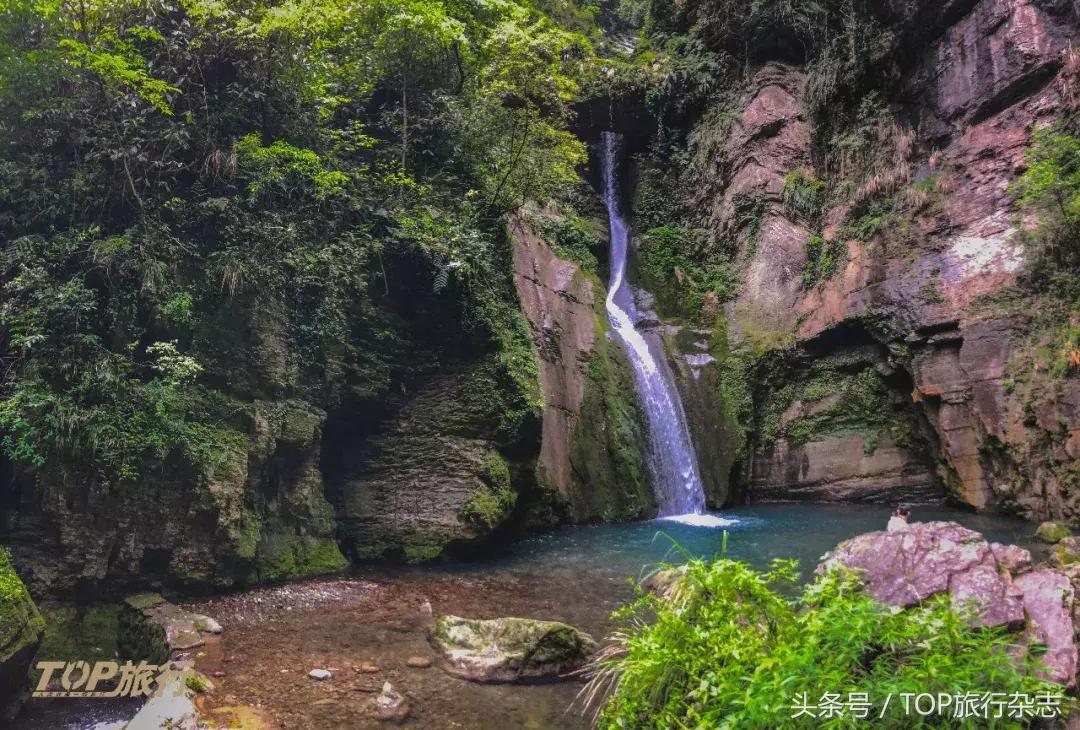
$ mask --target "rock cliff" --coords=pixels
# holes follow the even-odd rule
[[[855,153],[851,136],[823,145],[811,98],[822,81],[789,59],[759,59],[722,114],[704,114],[687,135],[701,185],[689,195],[715,249],[734,246],[739,293],[722,307],[721,366],[745,379],[753,393],[742,417],[749,445],[742,455],[742,481],[750,499],[905,500],[947,495],[972,507],[1014,510],[1031,518],[1080,516],[1073,497],[1080,446],[1080,380],[1051,373],[1043,351],[1069,314],[1018,289],[1026,255],[1015,234],[1035,222],[1021,216],[1008,189],[1022,170],[1032,132],[1074,111],[1077,61],[1072,45],[1080,27],[1073,6],[1029,0],[982,0],[975,2],[889,4],[878,19],[900,48],[889,57],[878,108],[866,113],[871,150]]]

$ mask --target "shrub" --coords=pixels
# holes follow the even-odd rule
[[[699,247],[699,233],[693,229],[679,227],[663,226],[649,230],[638,243],[638,257],[641,269],[653,286],[677,288],[678,308],[690,318],[697,318],[702,312],[708,298],[717,303],[732,300],[738,293],[738,277],[731,263],[725,259],[709,260],[705,263],[696,263],[692,257],[693,251]],[[663,291],[657,295],[663,298]]]
[[[1080,141],[1063,123],[1034,132],[1031,146],[1024,155],[1028,168],[1010,188],[1010,192],[1021,206],[1037,212],[1039,219],[1038,229],[1025,232],[1021,238],[1029,252],[1031,280],[1067,299],[1080,298],[1080,290],[1075,275],[1076,266],[1080,264]]]
[[[782,192],[782,199],[787,210],[791,214],[799,215],[811,223],[817,222],[825,212],[827,187],[824,182],[800,169],[791,172],[786,176]]]
[[[546,240],[550,242],[560,257],[576,262],[586,271],[597,273],[599,268],[598,255],[605,250],[606,244],[602,237],[584,219],[572,213],[564,219],[543,218],[538,215],[534,221],[538,233]]]
[[[846,245],[843,238],[838,237],[828,241],[820,234],[815,233],[810,236],[805,246],[806,259],[802,276],[804,287],[809,288],[817,284],[828,280],[839,271],[846,253]]]
[[[843,727],[856,725],[852,717],[827,721],[806,717],[792,719],[792,709],[805,696],[812,705],[826,691],[847,698],[849,693],[869,692],[875,717],[887,694],[991,692],[1061,695],[1063,688],[1032,676],[1034,659],[1020,664],[1010,655],[1011,641],[1002,629],[976,629],[942,595],[904,612],[877,603],[861,591],[859,579],[848,571],[832,571],[788,598],[796,575],[794,561],[776,561],[768,572],[759,572],[738,561],[693,559],[667,599],[641,591],[637,600],[615,614],[628,624],[594,660],[586,701],[600,704],[597,716],[601,728],[659,727],[714,728]],[[965,719],[906,716],[895,702],[883,718],[864,721],[881,728],[964,727]],[[1020,727],[1021,721],[1003,721],[1002,726]]]

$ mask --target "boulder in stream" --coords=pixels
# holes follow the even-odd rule
[[[983,626],[1006,626],[1023,630],[1023,643],[1046,645],[1041,674],[1050,680],[1071,687],[1075,685],[1078,657],[1073,616],[1075,592],[1068,573],[1047,568],[1031,571],[1030,553],[1015,546],[990,545],[982,535],[953,522],[914,523],[902,531],[866,533],[845,541],[824,556],[816,571],[820,574],[834,567],[848,567],[862,573],[865,590],[877,600],[891,606],[911,607],[934,595],[948,592],[957,607],[974,609],[973,624]]]
[[[203,633],[217,634],[222,631],[220,624],[212,618],[186,610],[168,602],[160,594],[146,593],[127,597],[122,604],[119,619],[118,647],[121,655],[134,659],[145,659],[155,664],[161,664],[168,660],[173,653],[189,650],[204,644]]]
[[[597,646],[591,636],[565,623],[511,617],[486,620],[468,619],[448,615],[439,617],[432,632],[432,642],[442,655],[445,667],[451,674],[477,682],[509,682],[525,680],[556,679],[583,666]]]
[[[841,543],[824,557],[817,570],[820,574],[833,567],[842,566],[860,571],[864,577],[866,589],[876,600],[889,605],[909,607],[939,593],[949,593],[958,607],[970,607],[975,613],[975,624],[984,626],[1022,625],[1024,620],[1022,597],[1013,585],[1008,573],[999,571],[999,563],[989,543],[981,534],[953,522],[924,522],[911,524],[907,529],[893,532],[882,531],[862,534]]]
[[[1035,533],[1036,539],[1046,543],[1054,544],[1058,542],[1062,539],[1072,535],[1070,528],[1064,523],[1056,521],[1045,521],[1038,526]]]

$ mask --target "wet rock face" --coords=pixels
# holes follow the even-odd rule
[[[1070,39],[1068,25],[1062,22],[1067,11],[1056,18],[1047,12],[1053,5],[1030,0],[986,0],[974,4],[973,9],[947,30],[928,58],[926,72],[936,80],[932,87],[933,111],[944,122],[978,122],[1011,105],[1051,79],[1061,65],[1061,54],[1068,46]]]
[[[11,564],[7,551],[0,546],[0,721],[8,722],[16,715],[27,692],[27,674],[45,630],[45,623],[25,587]]]
[[[574,262],[558,258],[551,246],[537,235],[523,217],[514,217],[510,228],[514,243],[514,280],[523,311],[527,317],[540,358],[540,383],[545,398],[539,465],[546,483],[561,494],[569,496],[575,490],[570,455],[571,432],[580,420],[587,380],[588,362],[595,349],[598,333],[596,322],[596,299],[604,296]]]
[[[945,487],[955,499],[977,508],[1001,508],[1033,518],[1080,518],[1080,504],[1068,489],[1080,448],[1080,381],[1054,382],[1042,371],[1021,389],[1013,385],[1032,370],[1032,312],[994,299],[1015,283],[1024,263],[1023,248],[1014,240],[1019,218],[1008,188],[1022,170],[1031,130],[1060,118],[1076,106],[1073,45],[1080,33],[1074,4],[1023,0],[959,0],[945,3],[889,2],[881,17],[902,38],[901,71],[907,87],[894,100],[908,135],[891,162],[908,168],[893,197],[914,180],[933,185],[941,200],[917,213],[905,213],[905,237],[897,243],[883,233],[869,240],[838,240],[843,260],[832,277],[809,286],[800,281],[810,229],[803,217],[785,209],[780,192],[789,171],[813,169],[802,68],[771,63],[757,70],[740,105],[725,148],[711,171],[713,186],[701,193],[698,211],[709,219],[714,237],[739,243],[740,295],[724,307],[734,344],[795,342],[802,362],[788,374],[757,373],[764,395],[811,373],[816,356],[844,353],[851,328],[866,328],[888,350],[877,363],[904,373],[896,390],[926,432],[925,450],[880,441],[879,451],[859,455],[856,438],[826,431],[808,438],[761,441],[750,473],[750,498],[911,500]],[[846,203],[824,212],[822,231],[826,241],[846,235],[841,224],[852,208]],[[887,170],[852,171],[854,177],[885,179]],[[760,204],[760,216],[740,214],[747,198]]]
[[[442,655],[447,671],[463,678],[480,682],[509,682],[523,680],[556,679],[583,666],[597,646],[592,637],[566,624],[522,618],[503,618],[487,620],[466,619],[453,616],[440,616],[432,630],[432,642]]]
[[[541,238],[523,215],[516,216],[510,221],[515,285],[539,360],[539,378],[544,401],[540,450],[536,471],[540,488],[553,515],[533,509],[535,523],[569,519],[575,521],[618,520],[641,518],[655,513],[655,500],[644,460],[646,436],[628,361],[618,344],[610,338],[604,306],[605,290],[598,278],[574,262],[559,257],[549,243]]]
[[[766,454],[755,459],[751,491],[758,498],[784,501],[795,500],[882,503],[933,501],[942,497],[942,492],[932,472],[906,448],[896,445],[887,437],[868,454],[864,435],[855,435],[828,437],[792,448],[783,440]]]
[[[507,461],[500,452],[502,445],[519,446],[516,433],[505,428],[504,414],[520,412],[530,423],[534,417],[527,403],[514,398],[516,391],[492,357],[431,378],[412,391],[395,415],[383,425],[378,435],[367,442],[340,446],[359,450],[354,465],[342,478],[338,521],[348,549],[357,559],[386,558],[419,561],[437,558],[448,546],[470,542],[491,533],[510,516],[518,496]]]
[[[746,239],[751,232],[739,229],[747,225],[747,218],[738,214],[743,201],[759,199],[765,203],[758,225],[757,243],[747,261],[739,299],[729,309],[735,331],[790,330],[795,320],[794,306],[799,297],[799,279],[805,260],[804,245],[811,232],[803,223],[785,214],[780,200],[786,174],[810,163],[810,127],[804,118],[805,72],[797,68],[780,64],[769,64],[756,73],[741,114],[735,123],[725,147],[724,159],[716,173],[723,184],[723,193],[709,208],[716,236],[734,235]]]
[[[1025,642],[1047,646],[1041,674],[1052,681],[1073,687],[1076,678],[1077,654],[1074,631],[1074,589],[1069,576],[1056,570],[1042,569],[1031,571],[1031,554],[1021,548],[988,543],[981,534],[951,522],[914,523],[901,531],[865,533],[842,543],[824,557],[817,569],[818,574],[841,566],[861,573],[866,591],[882,604],[909,608],[935,595],[947,593],[958,610],[970,611],[973,624],[1023,629]]]
[[[324,412],[300,400],[254,401],[237,418],[243,425],[243,436],[235,446],[223,450],[214,466],[196,472],[188,465],[170,462],[159,472],[146,475],[136,487],[106,486],[62,463],[51,464],[23,495],[23,503],[8,536],[16,560],[35,589],[47,594],[119,595],[153,581],[174,586],[221,587],[324,573],[342,568],[346,563],[334,540],[334,511],[325,498],[319,462]]]

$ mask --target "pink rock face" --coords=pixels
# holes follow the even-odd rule
[[[758,70],[740,116],[735,121],[725,146],[722,175],[725,186],[721,199],[712,204],[712,219],[717,235],[726,235],[746,221],[736,211],[737,200],[762,199],[767,204],[762,218],[755,252],[746,265],[739,308],[746,314],[736,317],[736,323],[749,317],[755,329],[790,329],[795,316],[793,308],[798,296],[800,274],[805,261],[804,244],[811,233],[804,224],[785,215],[779,202],[785,176],[793,170],[810,165],[810,128],[803,115],[806,76],[803,70],[773,62]]]
[[[1074,589],[1066,576],[1056,571],[1048,570],[1038,570],[1019,577],[1015,581],[1015,586],[1022,593],[1023,606],[1028,618],[1026,635],[1029,642],[1044,645],[1047,652],[1042,656],[1043,668],[1040,675],[1052,681],[1071,687],[1075,685],[1078,657],[1078,652],[1075,640],[1073,618]]]
[[[833,567],[840,566],[860,570],[864,576],[866,590],[877,600],[888,605],[911,607],[934,595],[948,592],[956,608],[973,611],[973,624],[982,626],[1019,625],[1025,620],[1021,594],[1013,585],[1007,572],[1002,572],[989,543],[978,533],[953,522],[918,522],[901,531],[867,533],[844,542],[826,556],[816,570],[820,574]]]
[[[1014,576],[1030,571],[1032,566],[1032,557],[1030,551],[1015,545],[1005,545],[998,543],[991,543],[990,548],[999,565]]]
[[[558,258],[550,246],[538,236],[519,215],[510,221],[510,232],[513,239],[514,282],[540,358],[540,380],[545,399],[539,462],[548,483],[563,494],[569,494],[573,489],[569,450],[570,431],[578,419],[584,395],[588,357],[593,351],[596,337],[594,304],[595,300],[592,285],[575,263]]]
[[[762,499],[827,501],[894,502],[899,499],[917,501],[941,496],[932,477],[911,455],[907,448],[895,445],[887,435],[871,454],[866,453],[862,434],[830,437],[789,449],[786,441],[780,441],[765,454],[755,457],[751,487],[755,495]]]
[[[984,0],[948,31],[937,46],[931,60],[937,84],[935,101],[938,113],[945,119],[960,118],[978,120],[1022,95],[1025,87],[1044,83],[1057,71],[1058,58],[1067,46],[1068,37],[1063,28],[1031,0]]]
[[[1023,169],[1032,130],[1053,122],[1075,107],[1077,25],[1076,6],[1027,0],[915,1],[886,3],[890,17],[898,18],[919,64],[908,76],[916,151],[911,160],[911,175],[931,179],[940,195],[940,208],[912,215],[910,247],[903,255],[883,253],[880,240],[847,242],[847,261],[830,280],[806,289],[790,276],[804,261],[796,246],[807,234],[796,220],[783,225],[784,207],[769,203],[766,234],[745,271],[741,295],[728,308],[736,330],[744,317],[760,329],[783,329],[782,304],[794,293],[796,341],[812,353],[836,347],[835,330],[883,313],[908,337],[903,344],[911,358],[902,366],[914,384],[913,402],[935,433],[933,460],[943,464],[956,497],[977,508],[1008,507],[1033,519],[1080,518],[1080,501],[1059,486],[1059,475],[1080,457],[1080,382],[1070,379],[1037,398],[1010,391],[1030,324],[1023,315],[985,304],[987,298],[1015,284],[1024,264],[1024,249],[1015,239],[1018,228],[1035,222],[1019,215],[1009,188]],[[743,147],[730,158],[729,180],[740,182],[738,192],[772,191],[777,176],[806,164],[807,153],[797,151],[804,109],[790,110],[790,100],[802,100],[797,68],[778,76],[774,68],[747,102],[734,142]],[[858,457],[831,480],[825,459],[828,438],[796,449],[779,448],[755,460],[751,482],[759,494],[790,497],[837,498],[861,493],[877,472],[884,494],[894,486],[900,499],[906,482],[897,476],[918,471],[916,460],[883,471],[884,461],[865,462],[869,470],[857,475]],[[824,234],[838,236],[851,203],[842,203],[826,215]],[[1001,444],[1009,458],[988,458],[987,445]],[[1037,402],[1035,425],[1028,412],[1031,401]],[[925,297],[928,285],[941,295]],[[777,114],[791,114],[786,124]]]

